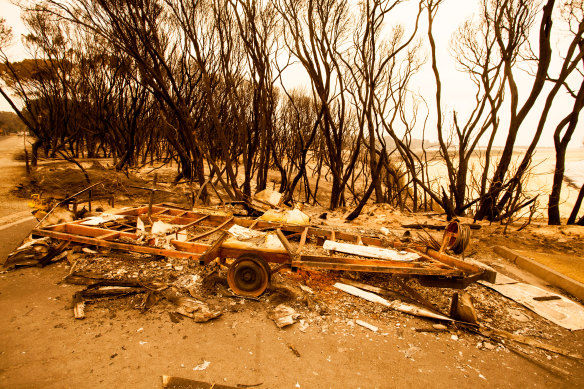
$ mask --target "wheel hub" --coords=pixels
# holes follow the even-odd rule
[[[240,295],[256,297],[262,294],[268,286],[270,275],[268,271],[269,267],[261,257],[255,255],[245,254],[237,259],[229,268],[227,280],[230,287],[234,292]]]

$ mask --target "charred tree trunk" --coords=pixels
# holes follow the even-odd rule
[[[358,205],[346,218],[348,221],[353,220],[358,217],[362,210],[365,205],[380,181],[379,179],[381,168],[383,165],[383,157],[380,156],[376,165],[374,171],[372,171],[372,181],[369,186],[367,190],[364,194]]]
[[[577,200],[574,206],[567,222],[568,225],[573,224],[575,224],[577,216],[583,200],[584,200],[584,185],[580,188],[579,194]]]
[[[548,224],[553,225],[560,225],[561,223],[559,208],[559,204],[565,168],[565,156],[567,147],[576,128],[580,112],[584,106],[584,80],[581,85],[578,93],[571,113],[562,120],[558,125],[554,134],[554,142],[556,153],[556,164],[554,172],[554,177],[552,189],[549,200],[548,209]],[[567,130],[561,138],[561,132],[567,124]]]
[[[37,139],[32,145],[31,152],[31,167],[35,168],[38,164],[38,153],[39,149],[43,146],[43,142],[41,140]]]

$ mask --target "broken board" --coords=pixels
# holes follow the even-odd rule
[[[499,281],[500,274],[497,274],[497,283],[495,284],[484,281],[478,281],[483,285],[490,288],[511,299],[523,305],[537,314],[560,326],[570,330],[580,330],[584,329],[584,307],[558,294],[546,290],[533,285],[515,281],[505,276],[503,280]]]
[[[425,308],[397,301],[391,302],[375,294],[358,288],[353,286],[337,282],[334,287],[347,293],[364,299],[371,302],[380,304],[398,311],[416,316],[417,316],[448,321],[452,321],[452,319],[446,316],[432,312]]]

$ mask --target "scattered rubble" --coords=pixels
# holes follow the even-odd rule
[[[275,322],[276,326],[280,328],[294,324],[300,315],[292,308],[284,304],[280,304],[268,313],[268,317]]]
[[[267,203],[277,207],[272,214],[299,217],[297,225],[289,219],[278,219],[279,225],[267,220],[238,218],[223,212],[199,212],[180,210],[162,204],[90,216],[81,222],[42,227],[35,232],[49,235],[32,240],[15,251],[6,263],[5,267],[38,266],[65,259],[72,268],[64,282],[86,286],[72,298],[73,315],[77,320],[92,316],[89,304],[113,300],[128,301],[137,309],[148,310],[157,305],[173,323],[191,319],[198,324],[219,318],[223,313],[245,309],[264,310],[279,329],[292,325],[300,331],[328,331],[331,325],[347,327],[341,333],[352,330],[356,324],[381,336],[379,327],[370,323],[388,322],[403,313],[432,320],[431,328],[411,328],[417,332],[436,332],[430,336],[446,336],[455,341],[464,341],[460,330],[476,333],[480,340],[476,348],[492,351],[507,348],[512,351],[509,340],[576,359],[583,358],[579,353],[542,342],[532,336],[544,337],[544,330],[536,329],[529,315],[520,306],[475,283],[459,293],[443,293],[450,290],[423,287],[427,274],[438,275],[438,281],[457,272],[458,279],[473,273],[471,282],[494,271],[484,269],[469,261],[462,261],[447,254],[444,246],[433,244],[428,237],[421,245],[411,234],[405,239],[391,239],[404,235],[383,227],[380,231],[331,227],[316,229],[301,210],[284,210],[270,198],[257,200],[265,208]],[[562,304],[569,299],[551,294],[539,294],[528,302],[516,297],[510,297],[541,315],[547,316],[533,306]],[[517,284],[491,279],[479,282],[495,291]],[[419,350],[414,345],[403,353],[411,360]],[[577,324],[584,325],[584,319],[571,314],[576,324],[565,328],[577,329]],[[289,342],[286,346],[299,358],[301,353]],[[204,361],[193,370],[204,370],[210,362]],[[243,265],[233,266],[239,256]],[[563,374],[552,366],[548,370]],[[349,271],[340,275],[336,270]]]

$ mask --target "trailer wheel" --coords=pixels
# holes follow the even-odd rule
[[[227,280],[230,287],[236,294],[244,296],[255,297],[259,296],[266,290],[271,278],[271,269],[265,260],[258,255],[252,254],[243,254],[233,262],[229,268],[227,276]]]

